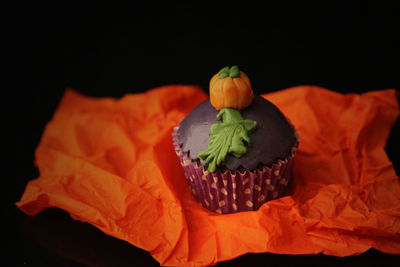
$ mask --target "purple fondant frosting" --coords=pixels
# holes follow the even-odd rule
[[[252,104],[241,112],[243,119],[257,121],[257,127],[250,135],[252,143],[248,145],[248,150],[246,154],[239,158],[229,155],[223,165],[226,168],[230,170],[237,170],[240,166],[246,169],[253,170],[257,168],[260,164],[265,165],[270,165],[274,163],[278,160],[287,157],[291,152],[292,147],[296,144],[295,132],[293,128],[285,117],[276,106],[267,100],[259,96],[255,96]],[[183,151],[189,154],[192,160],[198,160],[198,153],[207,149],[210,138],[209,133],[211,124],[218,122],[217,115],[218,111],[210,103],[209,99],[196,106],[181,122],[178,131],[178,139]],[[207,164],[201,160],[202,165]]]

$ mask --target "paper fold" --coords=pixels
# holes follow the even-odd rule
[[[219,215],[204,209],[192,196],[172,144],[171,135],[174,126],[198,104],[207,98],[202,90],[194,86],[172,85],[154,89],[142,94],[130,94],[120,99],[106,98],[93,98],[81,95],[71,89],[67,90],[51,121],[47,125],[36,153],[36,163],[41,176],[29,182],[23,195],[17,206],[28,215],[33,215],[48,207],[57,207],[65,210],[75,217],[92,224],[108,234],[127,241],[150,252],[162,265],[209,265],[250,252],[266,252],[292,254],[312,254],[321,253],[338,256],[356,255],[373,248],[392,254],[400,254],[400,187],[398,179],[384,149],[391,127],[399,116],[399,110],[395,90],[374,91],[362,94],[340,94],[319,87],[300,86],[262,96],[279,107],[295,126],[302,138],[296,157],[294,172],[295,189],[293,195],[265,203],[256,211]]]

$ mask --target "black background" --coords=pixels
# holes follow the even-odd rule
[[[20,198],[28,181],[38,176],[38,171],[34,166],[34,152],[46,124],[50,119],[66,88],[71,87],[85,95],[120,97],[128,93],[143,92],[154,87],[170,84],[192,84],[201,86],[206,92],[210,76],[226,65],[238,64],[250,77],[256,94],[271,92],[298,85],[312,84],[343,93],[357,93],[392,88],[399,89],[398,9],[390,3],[380,1],[370,4],[363,2],[327,2],[323,4],[291,3],[257,5],[229,2],[203,6],[200,1],[184,4],[158,3],[122,5],[116,4],[83,3],[71,1],[37,2],[16,2],[3,7],[1,12],[6,21],[2,35],[3,91],[2,112],[6,171],[2,185],[2,219],[5,223],[3,241],[6,245],[4,261],[6,266],[126,266],[159,265],[148,253],[117,239],[107,236],[92,226],[72,220],[66,212],[56,209],[49,209],[33,217],[27,217],[12,204]],[[359,256],[340,258],[321,255],[302,255],[248,254],[220,265],[335,265],[339,264],[358,265],[393,265],[400,260],[397,256],[371,250]],[[393,128],[386,150],[399,174],[399,153],[395,146],[395,137],[399,136],[399,121]]]

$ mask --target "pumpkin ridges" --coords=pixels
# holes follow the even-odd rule
[[[223,108],[224,104],[224,96],[222,88],[223,80],[224,79],[221,79],[217,78],[214,84],[214,90],[210,90],[210,99],[211,103],[215,108],[219,110]]]
[[[225,77],[224,79],[220,79],[220,82],[216,84],[219,86],[217,86],[217,90],[221,92],[220,100],[221,102],[221,106],[218,108],[221,109],[224,107],[225,107],[225,103],[226,97],[224,89],[225,81]]]
[[[222,78],[220,75],[222,70],[211,78],[209,85],[210,95],[210,101],[213,106],[218,110],[225,108],[243,109],[250,105],[254,97],[250,81],[246,75],[241,71],[238,72],[239,76],[230,77],[225,75]]]
[[[233,81],[238,91],[239,95],[238,99],[237,97],[238,106],[243,106],[243,105],[245,101],[244,97],[245,93],[243,91],[243,85],[247,90],[247,85],[240,79],[234,79]]]
[[[248,82],[247,84],[244,79],[240,79],[236,78],[237,79],[233,79],[234,84],[235,82],[236,88],[241,88],[240,92],[240,96],[238,99],[238,106],[243,107],[247,107],[252,102],[253,98],[251,87],[248,86]]]
[[[225,93],[223,88],[224,88],[225,79],[221,79],[220,83],[219,92],[221,93],[222,97],[220,97],[221,101],[221,104],[219,109],[222,109],[225,105]]]
[[[215,74],[211,79],[209,84],[209,88],[216,88],[216,86],[215,85],[218,79],[218,75],[219,73]],[[217,97],[215,97],[215,90],[209,90],[210,96],[210,101],[213,106],[216,106],[215,100],[216,102]]]
[[[219,73],[215,74],[211,79],[209,84],[209,88],[214,88],[215,86],[216,81],[220,78],[218,78]]]
[[[246,74],[244,72],[240,71],[240,78],[242,78],[242,80],[246,83],[247,87],[251,89],[252,87],[250,80]]]
[[[224,78],[224,83],[222,88],[223,88],[225,102],[223,107],[238,108],[237,101],[237,100],[239,96],[238,91],[233,81],[233,78],[228,77],[230,78]]]

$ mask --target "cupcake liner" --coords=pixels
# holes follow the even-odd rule
[[[285,196],[288,194],[292,180],[292,175],[293,163],[298,144],[298,134],[296,134],[297,141],[288,157],[283,160],[279,160],[270,166],[263,166],[253,171],[249,170],[242,171],[224,171],[218,170],[213,173],[207,171],[205,167],[197,161],[192,160],[186,152],[183,152],[178,140],[177,131],[179,127],[175,127],[172,135],[174,148],[179,158],[187,179],[188,184],[195,198],[207,209],[221,214],[233,213],[243,211],[252,211],[256,210],[263,204],[268,201]]]

